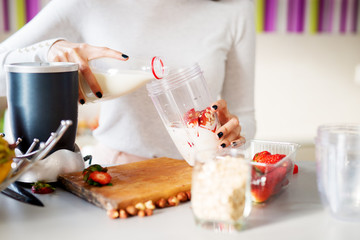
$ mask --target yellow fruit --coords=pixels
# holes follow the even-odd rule
[[[11,169],[11,165],[13,161],[13,157],[15,157],[14,149],[10,149],[9,146],[8,142],[2,138],[0,138],[0,183],[2,183],[8,175]]]
[[[0,164],[0,183],[2,183],[9,173],[11,169],[12,160],[11,160],[9,161],[8,161],[2,164]]]

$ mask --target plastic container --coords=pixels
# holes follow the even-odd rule
[[[177,148],[185,160],[191,165],[193,165],[193,155],[196,151],[210,148],[217,149],[219,142],[215,135],[216,131],[220,126],[216,113],[211,112],[210,106],[213,100],[209,93],[207,85],[199,65],[196,64],[188,68],[179,69],[169,73],[169,75],[159,81],[153,81],[147,84],[148,93],[152,100],[166,128]]]
[[[360,137],[360,124],[329,124],[318,127],[316,142],[317,176],[318,189],[324,206],[332,215],[338,219],[350,221],[360,221]]]
[[[251,193],[253,202],[259,203],[263,203],[277,195],[285,189],[286,189],[290,182],[293,174],[294,163],[297,150],[301,145],[295,143],[279,142],[253,140],[243,146],[243,148],[246,148],[252,160],[255,154],[266,150],[272,154],[283,154],[287,155],[278,162],[274,164],[256,163],[258,162],[251,161],[252,167]]]
[[[88,84],[82,76],[80,76],[80,87],[84,94],[85,102],[95,102],[113,99],[134,91],[143,86],[148,82],[155,79],[161,79],[168,74],[168,69],[161,57],[156,56],[154,57],[133,57],[126,61],[123,61],[110,58],[101,58],[89,61],[90,67],[98,82],[102,90],[103,94],[102,98],[98,98],[91,90]]]
[[[191,202],[196,224],[205,228],[223,232],[229,232],[237,230],[241,230],[245,228],[247,218],[250,213],[252,205],[250,191],[251,169],[250,159],[245,151],[241,149],[235,149],[228,148],[216,150],[212,149],[197,152],[196,155],[192,178]]]

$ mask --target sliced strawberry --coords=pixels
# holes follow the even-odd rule
[[[107,172],[94,171],[89,175],[89,179],[101,185],[108,185],[110,182],[112,178]]]
[[[198,118],[200,114],[199,112],[195,111],[195,109],[193,108],[191,109],[184,114],[184,120],[185,122],[188,126],[193,127],[198,126]]]
[[[207,106],[207,108],[201,111],[197,111],[193,108],[188,111],[184,114],[184,120],[188,127],[194,128],[195,127],[199,126],[207,129],[212,131],[216,130],[216,125],[214,128],[215,118],[214,113],[211,112],[211,108]]]
[[[214,115],[211,111],[210,107],[208,107],[200,112],[199,119],[199,126],[212,126],[214,123],[215,119]]]
[[[298,172],[298,165],[296,164],[294,164],[293,174],[297,174]]]
[[[46,194],[51,193],[55,191],[55,188],[49,184],[44,182],[39,182],[41,181],[34,183],[32,186],[31,190],[33,193],[42,194]]]

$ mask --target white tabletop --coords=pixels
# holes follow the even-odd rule
[[[181,204],[180,206],[156,210],[153,216],[144,218],[136,217],[112,220],[108,218],[105,211],[73,195],[58,188],[55,193],[46,195],[37,195],[46,207],[38,207],[18,202],[0,194],[0,240],[35,239],[104,239],[108,238],[121,240],[130,239],[140,239],[144,240],[159,239],[179,239],[183,240],[194,239],[273,239],[277,240],[286,239],[318,240],[323,239],[329,240],[336,239],[360,239],[360,222],[344,222],[331,217],[322,207],[317,190],[315,168],[315,162],[298,161],[299,174],[294,175],[291,183],[286,191],[276,198],[265,205],[253,207],[246,230],[236,233],[217,233],[197,227],[193,220],[190,203]]]

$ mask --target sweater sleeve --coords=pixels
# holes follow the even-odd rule
[[[254,10],[252,1],[241,1],[243,6],[240,7],[238,12],[237,19],[232,29],[232,34],[234,39],[234,43],[229,52],[227,57],[225,77],[221,97],[227,101],[229,111],[238,117],[242,128],[241,135],[248,139],[254,138],[256,130],[255,112],[254,105],[254,72],[255,50],[255,35],[254,18],[253,14]]]
[[[70,20],[74,10],[73,9],[76,1],[69,1],[53,0],[45,6],[34,19],[27,24],[7,39],[0,44],[0,96],[6,96],[6,86],[4,66],[6,64],[20,62],[47,61],[47,55],[50,48],[54,43],[60,39],[66,38],[75,42],[81,38],[75,26]]]

